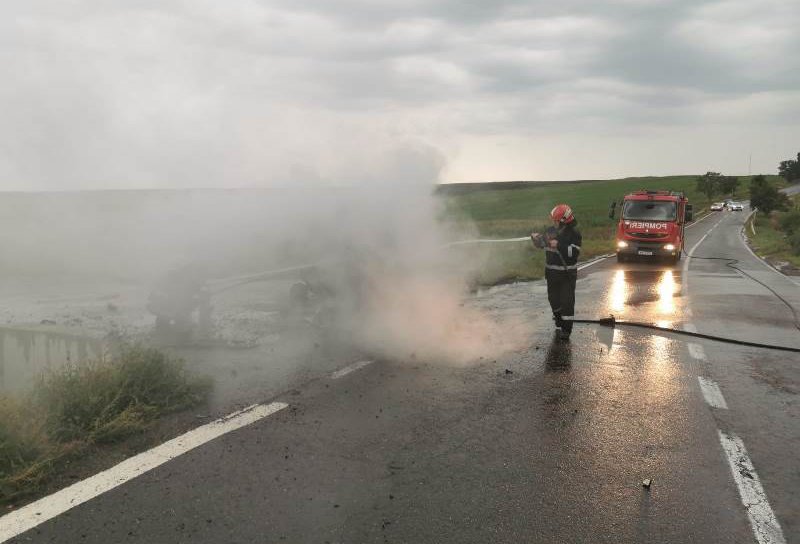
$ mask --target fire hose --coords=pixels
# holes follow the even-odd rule
[[[595,319],[572,319],[573,323],[586,324],[595,324],[614,328],[618,326],[637,328],[688,336],[709,340],[755,348],[768,349],[796,353],[800,353],[800,348],[768,344],[735,339],[672,328],[659,326],[651,323],[617,320],[613,315],[605,318]],[[690,256],[684,252],[688,259],[727,261],[726,265],[767,289],[791,311],[794,319],[794,326],[800,331],[800,318],[797,311],[789,302],[770,286],[736,266],[738,259],[727,257]],[[520,238],[464,240],[448,244],[444,247],[474,243],[499,243],[529,241],[531,237],[518,237]]]
[[[800,318],[796,309],[789,302],[770,286],[736,266],[739,262],[738,259],[726,257],[714,257],[692,256],[686,256],[691,259],[727,261],[725,266],[732,268],[753,281],[761,285],[769,291],[789,309],[793,315],[795,328],[800,329]]]
[[[677,334],[737,345],[796,353],[800,353],[800,348],[760,343],[723,337],[667,327],[663,327],[649,323],[629,321],[617,321],[613,315],[607,318],[595,319],[574,319],[573,323],[597,324],[614,328],[616,325],[653,330],[661,332]],[[734,258],[722,257],[691,256],[683,252],[688,259],[727,261],[726,265],[766,288],[792,312],[795,327],[800,331],[800,321],[797,310],[782,296],[776,291],[765,283],[735,265],[740,261]]]
[[[591,324],[596,324],[613,328],[620,326],[653,330],[665,333],[670,333],[683,335],[715,341],[751,347],[798,353],[800,353],[800,348],[760,343],[741,340],[723,337],[667,327],[664,327],[653,324],[633,321],[618,321],[613,315],[605,318],[595,319],[573,319],[572,323]]]

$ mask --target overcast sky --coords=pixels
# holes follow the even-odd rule
[[[571,179],[718,171],[746,175],[751,152],[753,172],[775,172],[779,160],[794,157],[800,149],[800,5],[796,0],[518,0],[182,0],[81,1],[5,0],[0,7],[0,190],[288,185],[372,181],[454,181]]]

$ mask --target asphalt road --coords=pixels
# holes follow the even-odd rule
[[[799,193],[800,193],[800,183],[796,183],[798,184],[791,185],[781,190],[784,192],[788,195],[793,195]]]
[[[318,378],[278,398],[290,407],[208,443],[16,537],[12,542],[335,543],[704,542],[756,542],[755,523],[760,542],[800,542],[800,402],[800,356],[672,335],[652,335],[640,330],[578,325],[569,345],[554,341],[542,283],[500,287],[477,295],[470,303],[496,315],[520,315],[534,325],[524,348],[474,365],[448,366],[431,361],[376,361],[338,379]],[[578,284],[578,317],[615,316],[730,337],[800,347],[800,338],[790,311],[769,291],[720,260],[691,259],[675,265],[605,261],[581,272]],[[741,269],[771,286],[800,308],[800,288],[751,256],[739,237],[746,213],[728,212],[711,215],[691,228],[687,246],[696,256],[736,258]],[[733,473],[724,440],[746,446],[748,458],[739,451]],[[767,496],[748,494],[756,481]],[[766,523],[773,512],[783,533]]]

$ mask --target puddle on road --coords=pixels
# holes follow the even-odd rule
[[[674,298],[681,296],[681,272],[676,270],[617,270],[614,274],[608,300],[609,309],[616,314],[626,313],[626,309],[653,303],[652,313],[659,316],[673,316],[676,310]]]
[[[567,373],[571,371],[572,359],[572,346],[570,343],[553,338],[545,356],[545,368],[547,372],[556,373]]]
[[[97,339],[71,334],[47,331],[6,328],[0,328],[0,392],[14,392],[28,389],[33,383],[34,379],[47,369],[57,368],[68,363],[101,357],[103,350],[103,343]]]

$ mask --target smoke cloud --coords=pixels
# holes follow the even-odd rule
[[[61,285],[106,286],[129,285],[146,292],[179,267],[190,267],[192,277],[176,277],[181,290],[198,278],[209,287],[284,268],[301,270],[275,278],[285,292],[292,282],[305,282],[310,290],[306,319],[369,354],[400,359],[416,358],[459,363],[490,356],[515,346],[517,329],[463,305],[470,277],[479,263],[470,254],[445,247],[451,241],[473,235],[461,223],[457,232],[441,221],[442,210],[431,183],[443,163],[439,155],[429,147],[410,145],[393,151],[383,162],[392,173],[380,181],[337,188],[304,186],[287,189],[127,191],[52,193],[10,193],[0,200],[0,240],[6,255],[0,266],[8,285],[24,283],[30,291]],[[273,279],[248,285],[248,289],[269,289]],[[155,316],[149,314],[139,321],[151,329]]]

